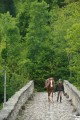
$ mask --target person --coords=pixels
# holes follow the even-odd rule
[[[55,78],[51,77],[47,79],[45,83],[45,88],[47,89],[48,95],[48,101],[50,102],[51,101],[50,98],[52,95],[52,102],[53,100],[53,95],[54,83],[54,79]]]
[[[60,104],[62,101],[62,93],[64,93],[64,86],[62,81],[61,80],[60,78],[59,80],[56,87],[57,95],[57,103],[60,98]]]

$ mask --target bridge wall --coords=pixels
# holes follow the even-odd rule
[[[21,91],[16,92],[15,95],[12,96],[8,101],[7,103],[6,101],[6,104],[4,108],[0,111],[0,120],[15,120],[19,112],[19,111],[24,104],[28,99],[30,97],[34,90],[34,82],[33,81],[29,81],[31,82],[27,83],[27,85],[26,85],[21,89],[19,90]]]
[[[80,114],[80,91],[74,86],[66,80],[64,80],[64,86],[65,92],[69,95],[69,99],[73,101],[72,102],[75,107],[78,111]]]

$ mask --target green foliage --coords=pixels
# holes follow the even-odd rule
[[[5,12],[5,8],[4,1],[2,0],[0,0],[0,13],[1,13]]]
[[[7,50],[8,49],[4,48],[1,53],[2,59],[5,59],[6,61],[7,57]]]
[[[64,74],[68,80],[69,78],[71,82],[74,83],[78,83],[77,87],[80,83],[79,81],[80,71],[79,73],[80,69],[79,70],[80,66],[80,63],[79,65],[80,56],[79,58],[80,54],[79,52],[80,46],[80,24],[79,26],[80,20],[80,14],[79,14],[80,12],[79,3],[75,2],[77,3],[72,3],[61,9],[59,8],[54,8],[51,12],[51,27],[53,28],[52,33],[53,42],[55,46],[55,52],[57,49],[57,54],[56,59],[58,59],[58,60],[57,65],[59,66],[58,70],[60,69],[61,72],[62,67],[63,69],[62,74],[64,71],[64,73],[62,76],[60,72],[60,75],[64,78]],[[64,68],[63,65],[63,59],[65,59],[64,64]],[[57,58],[59,58],[58,55],[59,57],[60,55],[60,60]],[[59,76],[59,71],[57,72],[58,74]],[[57,11],[55,14],[55,10]],[[62,58],[61,60],[61,56],[63,56]],[[59,68],[61,67],[61,69]]]
[[[4,70],[4,66],[6,65],[7,77],[7,99],[11,96],[24,85],[27,81],[27,79],[23,77],[24,75],[24,73],[19,72],[22,70],[20,69],[19,68],[20,56],[22,47],[21,42],[21,37],[19,31],[19,29],[16,24],[16,19],[12,17],[9,13],[4,13],[6,14],[1,14],[0,21],[0,27],[1,41],[1,45],[4,46],[0,48],[1,57],[0,58],[1,63],[0,64],[0,70],[2,71]],[[0,76],[2,76],[0,80],[1,82],[0,93],[1,97],[0,98],[1,103],[3,100],[3,83],[2,81],[4,81],[4,73],[0,73]],[[4,64],[4,63],[4,58],[6,62],[6,64]],[[6,52],[7,50],[7,54]]]
[[[3,93],[4,88],[3,84],[4,82],[3,77],[3,73],[2,75],[0,70],[0,103],[2,103],[3,99],[4,91]]]
[[[43,67],[43,71],[45,71],[45,69],[42,64],[41,62],[43,58],[41,57],[44,55],[45,49],[44,51],[45,47],[44,44],[47,45],[46,41],[48,41],[48,40],[50,36],[49,37],[50,29],[48,24],[49,18],[49,14],[47,10],[47,6],[48,7],[46,3],[44,2],[33,2],[31,5],[29,13],[30,15],[30,21],[29,25],[28,32],[26,35],[26,46],[27,56],[31,61],[33,63],[33,67],[32,70],[34,70],[30,73],[31,75],[30,77],[33,79],[41,81],[40,78],[41,77],[43,80],[43,77],[40,76],[43,76],[45,75],[42,75],[42,70],[41,66]],[[40,77],[38,77],[39,74]],[[44,14],[43,12],[44,10]]]
[[[3,107],[3,104],[0,104],[0,109],[4,108]]]
[[[5,5],[5,9],[6,13],[8,10],[12,16],[15,16],[15,11],[14,0],[4,0]]]
[[[32,2],[24,2],[24,4],[21,4],[24,6],[22,8],[17,15],[17,24],[20,30],[20,33],[22,37],[22,41],[23,41],[23,37],[25,37],[27,30],[28,25],[29,27],[29,20],[30,16],[29,15],[30,3]]]
[[[80,1],[76,2],[74,0],[74,2],[67,0],[37,0],[39,1],[33,0],[9,0],[5,6],[6,10],[1,10],[4,11],[10,11],[10,14],[9,12],[2,14],[0,14],[0,102],[3,102],[3,93],[4,71],[6,66],[7,76],[7,99],[10,97],[18,90],[30,80],[33,79],[35,83],[35,86],[38,92],[39,91],[44,90],[44,84],[46,79],[51,76],[55,78],[55,82],[58,78],[67,79],[72,83],[79,89],[80,89],[80,79],[79,81],[80,75],[80,23],[80,6],[79,8]],[[16,17],[12,17],[16,15]],[[2,5],[2,0],[1,3]]]

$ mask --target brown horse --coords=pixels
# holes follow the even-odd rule
[[[54,83],[54,79],[52,77],[48,79],[47,80],[45,84],[45,86],[47,90],[48,94],[48,99],[50,103],[51,100],[50,99],[51,93],[52,95],[52,101],[53,99],[53,95]]]

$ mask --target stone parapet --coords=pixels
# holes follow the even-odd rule
[[[34,83],[35,82],[31,81],[28,83],[21,89],[17,92],[7,101],[5,106],[0,112],[0,120],[15,120],[19,112],[19,111],[21,108],[25,103],[31,95],[33,93],[34,89]]]
[[[69,99],[70,99],[77,110],[80,115],[80,91],[74,86],[66,80],[64,80],[64,84],[65,94],[66,92],[68,96],[69,94]]]

